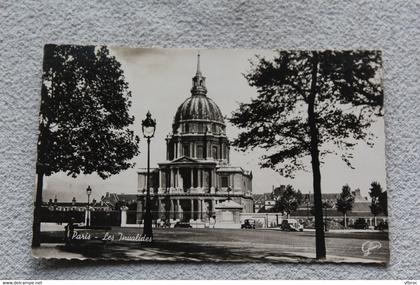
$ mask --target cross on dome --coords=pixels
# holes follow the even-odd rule
[[[205,80],[206,78],[202,75],[200,67],[200,53],[198,53],[197,56],[197,68],[196,75],[193,77],[192,82],[193,80],[193,85],[191,90],[192,96],[197,96],[201,95],[204,96],[207,94],[207,90],[205,84]]]

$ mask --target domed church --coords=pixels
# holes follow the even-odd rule
[[[224,208],[221,203],[227,202],[243,212],[253,212],[252,184],[252,173],[241,168],[230,165],[230,150],[229,143],[226,133],[226,127],[222,113],[217,105],[207,94],[206,80],[200,69],[200,55],[198,55],[196,75],[192,78],[191,95],[177,108],[172,126],[172,133],[166,137],[166,160],[158,164],[157,168],[151,169],[150,188],[151,186],[152,212],[155,220],[169,223],[186,222],[205,225],[215,220],[217,208]],[[145,202],[147,169],[141,169],[138,173],[138,185],[139,199],[137,205],[137,223],[142,223]]]

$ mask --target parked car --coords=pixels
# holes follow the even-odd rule
[[[255,224],[255,220],[253,219],[245,219],[243,224],[241,225],[241,229],[254,229],[256,228]]]
[[[191,223],[185,222],[178,222],[173,226],[176,228],[191,228],[193,227],[189,224]]]
[[[283,220],[280,226],[281,230],[286,231],[303,231],[303,225],[299,223],[296,219],[286,219],[284,220]]]
[[[385,221],[383,221],[379,223],[375,228],[377,230],[379,230],[383,231],[388,229],[388,223]]]

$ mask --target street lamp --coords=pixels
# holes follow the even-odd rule
[[[227,200],[231,200],[230,193],[232,190],[233,189],[229,186],[227,189],[227,193],[228,195]]]
[[[86,191],[88,198],[87,207],[87,211],[86,226],[89,227],[90,227],[90,211],[89,213],[90,196],[92,192],[92,190],[90,186],[88,186],[86,190]]]
[[[148,111],[146,117],[142,122],[142,131],[144,136],[147,140],[147,163],[146,198],[146,212],[144,218],[143,237],[151,242],[153,239],[152,224],[152,220],[150,200],[150,188],[149,184],[150,176],[150,140],[154,135],[156,127],[156,120],[152,119],[151,116],[150,111]]]

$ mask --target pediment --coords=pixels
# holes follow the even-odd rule
[[[176,159],[171,162],[173,163],[198,163],[198,161],[189,157],[183,156],[181,157]]]

